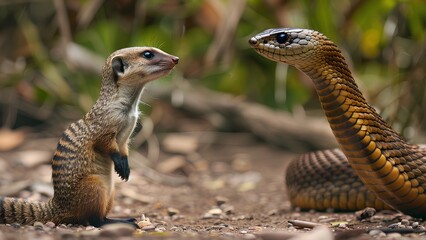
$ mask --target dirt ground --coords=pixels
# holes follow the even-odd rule
[[[136,230],[119,224],[107,226],[102,230],[91,226],[55,225],[51,223],[37,223],[32,226],[22,226],[18,224],[0,225],[0,239],[113,239],[117,238],[172,239],[347,239],[407,239],[425,237],[422,232],[426,223],[395,212],[379,213],[372,217],[358,221],[354,213],[301,212],[291,208],[284,184],[284,175],[287,164],[297,155],[258,140],[248,133],[229,133],[193,131],[184,133],[176,133],[166,132],[157,134],[158,148],[154,148],[156,141],[139,146],[131,155],[132,172],[129,182],[122,182],[116,177],[116,201],[110,217],[135,217],[141,229]],[[22,197],[44,201],[53,195],[50,179],[51,170],[49,162],[57,141],[56,137],[36,132],[27,135],[24,142],[15,150],[0,153],[0,195]],[[144,156],[157,154],[155,162],[147,160]],[[299,222],[292,222],[292,220],[307,221],[306,226]],[[317,227],[312,230],[318,224],[329,228]]]

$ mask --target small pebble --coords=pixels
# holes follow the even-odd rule
[[[161,226],[162,227],[157,227],[155,228],[155,232],[165,232],[166,230],[166,228]]]
[[[152,225],[147,225],[141,228],[142,230],[147,231],[154,231],[156,227],[154,226],[156,225],[150,224]]]
[[[279,210],[277,209],[274,209],[270,210],[267,214],[270,216],[275,216],[279,215]]]
[[[369,233],[370,236],[377,236],[382,237],[387,235],[382,231],[377,229],[373,229],[375,230],[371,230]]]
[[[211,229],[216,230],[221,230],[226,227],[222,225],[214,225],[216,226],[212,226]]]
[[[88,231],[96,229],[96,227],[92,226],[88,226],[84,229]]]
[[[148,218],[144,216],[146,215],[142,214],[141,218],[141,222],[140,220],[137,224],[140,228],[144,228],[143,227],[152,225],[152,224],[149,218]]]
[[[60,224],[59,226],[58,224],[58,228],[67,229],[68,227],[68,226],[64,224]]]
[[[243,237],[243,239],[256,239],[256,236],[255,235],[250,233],[251,234],[245,234]]]
[[[242,230],[238,233],[243,234],[247,234],[249,232],[246,230]]]
[[[403,236],[399,233],[390,233],[386,235],[387,238],[392,239],[398,239],[402,237]]]
[[[108,224],[104,226],[103,225],[103,230],[101,231],[100,236],[106,237],[110,237],[121,236],[119,237],[126,236],[132,236],[133,232],[135,231],[135,227],[129,224],[121,223],[116,223],[112,224]]]
[[[413,222],[411,226],[414,228],[417,228],[419,226],[419,222]]]
[[[388,225],[388,228],[394,228],[392,229],[399,228],[400,228],[401,224],[402,223],[399,222],[395,223]]]
[[[402,219],[401,222],[402,225],[409,226],[410,224],[410,222],[406,219]]]
[[[212,208],[214,209],[210,209],[207,213],[204,214],[203,219],[220,218],[222,215],[223,211],[221,209],[217,208]]]
[[[86,238],[93,238],[99,236],[102,231],[100,230],[84,230],[79,232],[81,237]]]
[[[340,223],[338,226],[338,228],[346,229],[347,228],[347,224],[343,223]]]
[[[230,205],[227,205],[223,207],[223,213],[224,211],[227,215],[234,214],[235,210],[234,212],[234,206]]]
[[[170,207],[167,209],[167,213],[169,216],[173,216],[179,214],[180,212],[179,210],[175,208]]]
[[[13,223],[10,225],[14,228],[20,228],[21,226],[21,224],[17,223]]]
[[[57,228],[58,233],[60,234],[60,238],[63,239],[75,239],[74,231],[69,229],[61,228]]]
[[[44,226],[44,224],[40,222],[37,221],[36,223],[35,221],[33,225],[36,230],[43,230]]]
[[[219,206],[220,206],[228,202],[229,200],[225,197],[221,196],[217,196],[215,197],[216,205]]]
[[[355,212],[356,219],[357,218],[359,220],[367,219],[370,218],[376,214],[376,210],[374,208],[368,207],[362,210],[358,211]]]
[[[50,221],[46,223],[45,226],[52,229],[53,228],[56,226],[55,223],[54,223]]]

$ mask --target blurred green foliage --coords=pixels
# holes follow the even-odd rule
[[[0,47],[5,50],[0,53],[0,86],[3,91],[13,91],[24,101],[39,106],[49,105],[53,107],[76,106],[85,112],[97,98],[99,85],[99,75],[95,72],[81,70],[72,66],[61,53],[65,42],[72,42],[104,58],[116,49],[137,45],[149,45],[158,47],[182,58],[177,70],[190,84],[203,86],[216,90],[244,96],[249,100],[262,103],[274,108],[292,111],[296,108],[317,109],[319,105],[310,83],[295,69],[278,65],[259,56],[249,48],[247,41],[249,37],[267,28],[280,27],[312,28],[324,33],[339,45],[346,55],[360,86],[374,105],[383,110],[382,114],[397,125],[401,131],[412,125],[426,127],[423,109],[426,105],[425,67],[426,51],[426,3],[422,0],[384,0],[380,1],[352,0],[335,1],[329,0],[288,0],[284,1],[238,0],[163,0],[149,1],[145,0],[89,1],[84,0],[18,1],[5,0],[0,3]],[[234,31],[225,36],[225,43],[219,44],[215,40],[221,37],[221,26],[236,24]],[[237,22],[231,22],[234,8],[239,6],[244,9]],[[169,84],[173,78],[169,77],[160,84]],[[2,104],[9,103],[3,99]]]

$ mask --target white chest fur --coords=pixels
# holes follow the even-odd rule
[[[135,127],[139,117],[140,112],[139,111],[139,100],[142,92],[142,88],[135,91],[134,89],[130,90],[123,89],[121,90],[118,98],[126,98],[128,106],[126,108],[126,112],[121,113],[125,115],[123,120],[122,125],[118,132],[116,137],[117,141],[120,151],[126,152],[129,139]],[[125,103],[124,99],[123,99],[122,103]]]

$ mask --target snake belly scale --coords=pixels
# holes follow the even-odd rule
[[[250,39],[249,43],[254,50],[261,55],[271,60],[288,64],[296,67],[312,79],[321,104],[332,130],[341,148],[304,154],[298,159],[290,164],[287,170],[286,180],[292,205],[305,209],[312,209],[323,210],[330,208],[342,211],[350,211],[370,207],[378,209],[396,209],[413,216],[426,218],[426,145],[417,145],[408,143],[382,119],[375,109],[368,104],[359,89],[338,47],[324,35],[314,30],[304,29],[278,28],[265,30]]]

